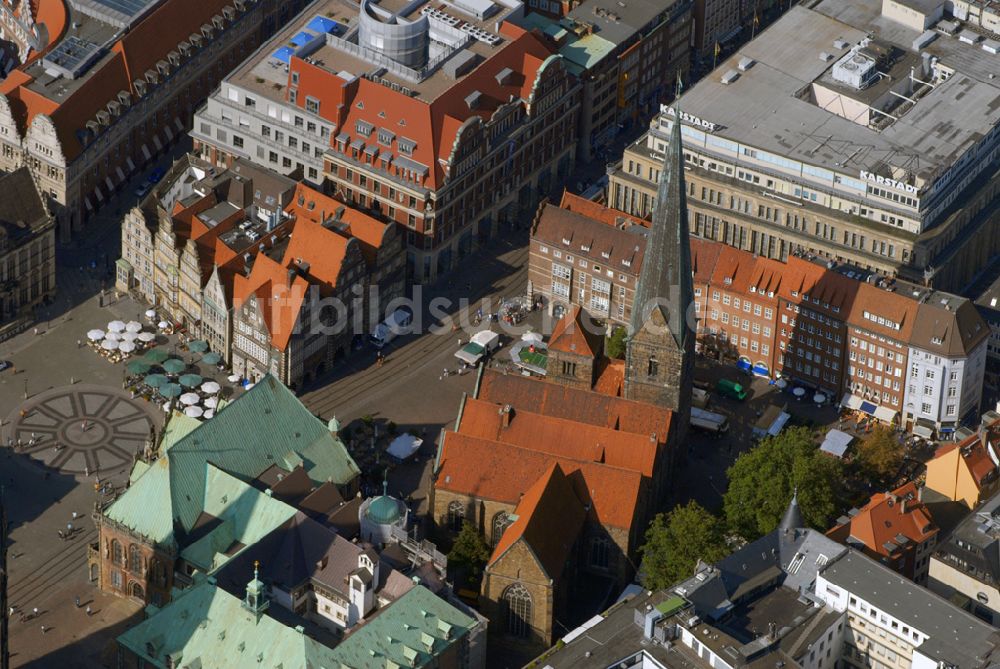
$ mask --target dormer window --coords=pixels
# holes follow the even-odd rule
[[[631,260],[629,259],[624,259],[620,262],[622,262],[622,265],[626,267],[630,267],[631,265]]]
[[[567,246],[569,246],[571,242],[572,241],[568,238],[564,238],[566,237],[562,238],[562,243]]]
[[[602,257],[606,259],[608,259],[610,256],[610,252],[608,251],[602,251],[601,254]]]
[[[406,138],[400,137],[397,141],[397,145],[400,153],[407,155],[412,155],[414,151],[416,146],[416,142],[412,140]]]
[[[373,125],[365,121],[360,121],[360,120],[356,122],[356,132],[361,135],[365,137],[369,137],[374,129]]]

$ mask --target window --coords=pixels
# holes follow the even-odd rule
[[[566,376],[575,376],[576,372],[576,363],[566,361],[562,361],[562,374]]]
[[[465,508],[463,504],[457,500],[449,503],[447,514],[447,523],[449,528],[454,532],[459,532],[465,519]]]
[[[120,590],[122,587],[122,574],[117,570],[112,570],[111,574],[113,587]]]
[[[239,148],[244,148],[244,142],[243,138],[234,134],[232,137],[232,142],[234,147]]]
[[[128,569],[134,574],[140,574],[142,570],[142,556],[138,545],[134,544],[129,546],[129,556]]]
[[[310,96],[306,96],[306,102],[305,107],[308,112],[315,114],[319,114],[320,106],[320,101]]]
[[[492,541],[492,547],[494,547],[498,544],[503,533],[513,522],[510,515],[506,511],[502,511],[495,514],[492,523],[492,533],[491,537]]]
[[[931,414],[932,410],[932,408],[931,404],[927,403],[922,403],[922,413],[929,414]]]
[[[527,636],[530,630],[531,624],[532,606],[530,594],[522,584],[516,582],[505,590],[502,598],[503,606],[503,612],[502,617],[505,623],[507,633],[512,636],[522,638]]]
[[[647,375],[651,377],[658,377],[658,362],[655,356],[651,356],[648,361],[647,370]]]
[[[603,536],[596,536],[591,539],[589,563],[592,567],[600,569],[608,569],[610,561],[610,543],[607,537]]]
[[[111,546],[111,555],[113,564],[118,565],[124,564],[124,552],[121,544],[117,540],[113,540]]]

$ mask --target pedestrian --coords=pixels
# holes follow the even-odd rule
[[[33,329],[34,335],[38,335],[38,329],[37,327]]]
[[[45,624],[41,625],[41,631],[43,635],[47,632],[47,629],[45,625],[43,625]]]
[[[81,604],[81,601],[79,596],[76,596],[75,599],[75,604],[76,608],[80,608]]]
[[[38,616],[38,608],[33,606],[32,615],[33,618]]]
[[[91,606],[87,606],[86,609],[86,614],[88,617],[91,616],[92,612]]]
[[[77,342],[77,347],[80,348],[82,347],[82,341],[78,339]]]

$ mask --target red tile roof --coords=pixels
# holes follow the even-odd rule
[[[549,350],[591,357],[595,357],[603,348],[601,338],[604,336],[597,331],[601,328],[594,323],[578,305],[571,305],[569,309],[557,323],[548,343]]]
[[[320,224],[308,219],[298,219],[294,222],[288,245],[284,253],[282,263],[286,268],[290,268],[300,261],[308,264],[308,278],[332,288],[337,286],[349,245],[352,241],[333,230],[324,227]]]
[[[891,292],[870,284],[856,282],[856,294],[847,318],[851,323],[871,332],[905,342],[909,340],[916,320],[919,304],[916,300],[899,292]],[[899,329],[881,323],[865,316],[866,312],[877,317],[881,317],[899,325]]]
[[[541,65],[554,51],[533,33],[525,33],[509,42],[431,102],[409,96],[361,77],[349,86],[335,74],[316,71],[299,59],[293,58],[291,70],[300,71],[298,100],[305,102],[306,95],[323,98],[333,95],[338,99],[332,104],[321,102],[322,115],[350,135],[350,141],[359,139],[368,144],[375,140],[357,132],[357,121],[363,121],[375,127],[391,129],[400,138],[406,138],[417,142],[413,152],[405,157],[428,167],[428,177],[423,186],[433,189],[440,187],[445,176],[445,163],[449,162],[458,131],[467,119],[479,116],[486,122],[501,105],[507,104],[513,98],[527,99]],[[392,148],[379,145],[379,156],[400,157],[397,140]],[[472,90],[480,91],[480,104],[471,111],[465,99]],[[516,74],[501,85],[496,75],[508,67]],[[354,103],[354,99],[364,99],[363,110]],[[308,82],[301,74],[308,70]]]
[[[546,416],[530,411],[531,407],[511,406],[507,413],[505,405],[469,398],[465,403],[457,431],[465,435],[512,444],[524,448],[576,460],[601,463],[638,472],[652,478],[659,448],[647,435],[624,432],[605,427],[584,424],[573,420]]]
[[[301,182],[296,185],[296,189],[291,201],[284,210],[299,219],[306,219],[321,225],[326,220],[337,217],[339,211],[338,221],[347,227],[345,234],[357,238],[368,263],[375,263],[375,253],[382,245],[389,228],[387,224],[330,196],[323,194]],[[301,198],[303,204],[298,204]]]
[[[882,556],[890,556],[890,551],[886,548],[886,544],[901,544],[896,538],[901,535],[916,543],[922,543],[938,532],[929,512],[918,498],[918,492],[915,484],[911,482],[889,493],[878,493],[872,496],[869,502],[846,525],[835,527],[827,534],[840,541],[845,541],[849,537],[864,544],[868,549]]]
[[[593,392],[613,397],[622,397],[624,389],[624,361],[614,359],[604,358],[596,363],[598,369],[597,376],[593,388]]]
[[[649,436],[656,433],[658,441],[665,442],[669,431],[672,412],[667,409],[644,403],[600,394],[592,391],[577,389],[515,374],[505,374],[489,369],[484,371],[477,398],[496,403],[528,407],[540,414],[574,420],[585,424],[603,426],[617,430]]]
[[[600,203],[592,201],[564,190],[559,207],[615,227],[619,226],[623,221],[647,227],[651,224],[646,220],[606,206]]]
[[[521,540],[531,550],[550,579],[558,579],[566,565],[587,513],[582,502],[577,498],[570,482],[557,463],[552,463],[538,480],[527,489],[514,511],[518,518],[504,532],[487,563],[491,565],[501,558],[512,546]]]
[[[522,493],[526,492],[553,463],[557,463],[570,479],[580,500],[593,503],[588,517],[602,525],[631,529],[635,519],[643,488],[643,476],[637,472],[597,463],[583,462],[567,458],[562,458],[500,442],[482,439],[455,432],[446,432],[441,449],[440,462],[434,488],[513,505],[519,502]]]
[[[286,349],[298,318],[302,303],[307,295],[308,283],[303,277],[295,275],[290,282],[287,269],[264,254],[258,254],[255,260],[249,278],[239,274],[234,276],[233,299],[234,309],[238,309],[254,294],[271,338],[271,345],[282,351]]]

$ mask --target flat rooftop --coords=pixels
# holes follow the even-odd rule
[[[886,164],[908,171],[929,183],[1000,122],[1000,79],[989,78],[1000,71],[1000,57],[942,33],[921,51],[939,59],[941,66],[955,70],[955,74],[924,95],[905,113],[879,132],[818,107],[807,94],[813,83],[820,82],[839,59],[868,35],[913,55],[912,43],[922,34],[881,16],[880,0],[825,0],[810,8],[798,4],[681,97],[681,111],[716,125],[710,136],[722,137],[791,159],[848,174],[875,170]],[[735,70],[740,76],[729,84],[722,84],[722,74]],[[756,62],[745,71],[739,71],[740,60],[748,57]]]
[[[316,0],[230,74],[226,79],[232,84],[272,99],[284,98],[289,62],[294,54],[331,72],[348,78],[377,75],[384,83],[408,89],[414,97],[430,102],[461,80],[473,67],[456,76],[449,72],[449,66],[466,59],[477,64],[497,53],[509,40],[498,32],[498,26],[514,8],[520,6],[519,0],[431,0],[417,4],[396,0],[381,0],[376,7],[412,21],[428,11],[451,22],[453,27],[464,35],[468,30],[476,29],[495,38],[493,44],[471,37],[460,47],[448,46],[436,39],[441,36],[431,21],[429,57],[431,62],[439,61],[426,77],[420,80],[400,76],[374,59],[366,59],[357,47],[359,5],[347,0]],[[485,19],[477,18],[472,11],[489,11],[487,4],[495,5]]]
[[[1000,631],[951,604],[941,597],[903,577],[876,562],[853,551],[849,551],[844,556],[828,565],[822,575],[830,582],[864,599],[877,608],[930,637],[916,648],[919,652],[930,658],[967,669],[987,666],[986,658],[994,651],[1000,641]]]

